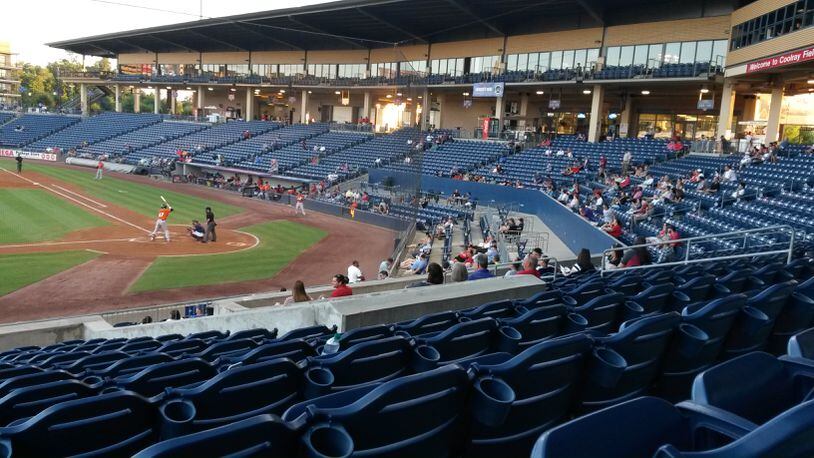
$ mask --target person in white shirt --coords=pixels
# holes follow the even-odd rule
[[[732,192],[731,197],[735,199],[739,199],[745,195],[745,185],[743,182],[739,183],[737,188],[736,190]]]
[[[732,166],[727,165],[726,167],[725,165],[725,170],[723,175],[724,181],[729,182],[736,182],[738,179],[736,172],[730,167]]]
[[[347,270],[347,275],[350,283],[357,283],[363,281],[364,277],[362,271],[360,270],[358,261],[354,260]]]
[[[654,182],[654,179],[649,173],[646,178],[643,182],[642,185],[645,187],[650,187],[652,186]]]
[[[626,151],[623,156],[622,161],[622,167],[621,165],[623,175],[627,173],[628,170],[632,160],[632,154],[630,151]]]

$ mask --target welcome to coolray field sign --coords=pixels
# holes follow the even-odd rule
[[[787,65],[795,64],[811,60],[814,60],[814,46],[806,49],[786,53],[779,56],[764,59],[747,64],[746,72],[749,73],[756,72]]]

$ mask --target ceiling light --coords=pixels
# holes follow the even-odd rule
[[[236,88],[230,88],[231,93],[232,92],[236,92]]]
[[[544,93],[544,91],[540,90],[536,91],[536,94],[539,95],[543,95]]]
[[[207,90],[209,91],[213,91],[213,88],[212,87],[208,87]]]
[[[649,95],[650,93],[650,91],[648,90],[642,90],[641,93],[643,95]]]
[[[808,79],[807,82],[807,84],[814,85],[814,79]]]
[[[586,118],[586,114],[584,113],[579,113],[577,116],[577,118],[581,119],[585,119]]]
[[[400,96],[402,96],[402,94],[403,93],[399,92],[395,95]]]
[[[312,94],[312,91],[310,90],[306,93],[311,94]]]
[[[173,88],[171,86],[167,86],[166,89],[170,90]]]
[[[280,89],[280,91],[278,91],[282,94],[285,94],[286,92],[286,90],[284,89]]]
[[[418,99],[422,99],[424,97],[422,96],[418,96]]]
[[[471,94],[468,92],[463,92],[462,96],[463,95],[464,96],[468,96]]]
[[[147,89],[153,89],[153,87],[152,86],[148,86]]]
[[[707,88],[703,88],[699,91],[703,94],[709,93],[709,89]]]
[[[340,95],[341,93],[341,91],[336,91],[334,92],[336,95]]]
[[[408,101],[412,101],[413,99],[408,97],[407,100]]]
[[[387,94],[386,97],[387,98],[392,98],[392,95],[391,94]]]
[[[186,87],[186,90],[192,90],[192,88],[190,87]]]
[[[587,94],[585,95],[591,94],[591,90],[587,89],[585,89],[584,91],[583,89],[583,94]]]

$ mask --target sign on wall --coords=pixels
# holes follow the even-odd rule
[[[505,83],[501,82],[496,83],[475,83],[473,86],[472,97],[503,97]]]
[[[783,66],[796,64],[812,60],[814,60],[814,47],[810,47],[808,48],[783,54],[779,56],[758,60],[747,64],[746,73],[750,73],[762,71]]]
[[[558,99],[553,99],[549,101],[549,109],[551,109],[555,110],[559,109],[561,105],[561,101]]]
[[[714,100],[712,99],[699,99],[697,103],[697,107],[699,110],[703,110],[705,111],[714,109]]]
[[[14,150],[8,149],[0,149],[0,157],[15,157],[19,154],[25,159],[41,160],[54,162],[57,161],[57,155],[52,153],[29,152],[25,151]]]

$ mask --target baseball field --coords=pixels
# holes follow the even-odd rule
[[[351,260],[358,259],[364,271],[374,272],[379,262],[392,251],[393,234],[387,230],[313,212],[297,217],[289,205],[242,197],[231,192],[189,184],[176,184],[151,178],[110,173],[96,181],[93,170],[26,160],[21,174],[16,174],[13,161],[0,160],[0,310],[4,310],[0,323],[114,310],[163,303],[190,301],[240,294],[289,289],[297,279],[309,285],[327,284],[334,273],[344,273]],[[211,206],[217,222],[217,242],[199,243],[187,233],[193,219],[204,221],[204,209]],[[150,238],[163,198],[174,208],[167,221],[172,238],[168,243],[160,235],[152,242]]]

